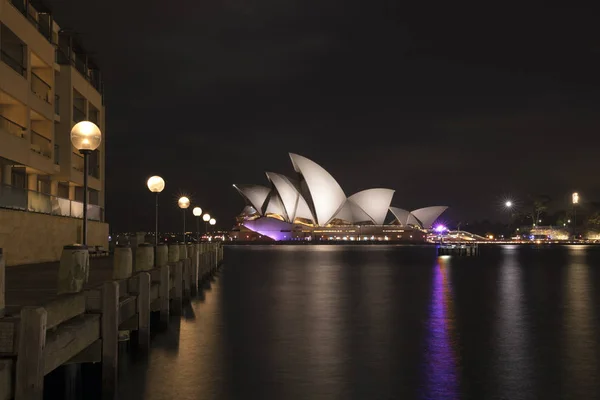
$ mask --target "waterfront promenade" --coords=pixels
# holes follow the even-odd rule
[[[39,399],[43,397],[44,376],[63,365],[102,362],[102,398],[114,398],[117,386],[118,350],[119,338],[131,336],[134,344],[141,352],[147,351],[150,343],[150,314],[156,311],[161,323],[152,325],[152,329],[167,327],[170,315],[182,315],[182,303],[198,292],[200,283],[214,274],[223,259],[223,247],[217,243],[202,244],[176,245],[160,246],[156,258],[152,257],[151,264],[144,268],[141,257],[132,258],[129,248],[121,249],[129,253],[129,257],[110,256],[90,259],[89,279],[80,292],[57,295],[60,262],[25,265],[6,268],[6,289],[4,317],[0,319],[0,399]]]

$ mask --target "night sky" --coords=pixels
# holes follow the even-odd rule
[[[544,193],[566,202],[571,191],[578,190],[583,198],[600,200],[600,181],[597,177],[600,124],[600,42],[596,9],[542,8],[524,4],[486,3],[486,7],[418,2],[313,0],[199,1],[64,1],[49,1],[59,25],[79,31],[81,40],[100,65],[105,80],[107,115],[107,218],[113,231],[153,229],[153,197],[145,187],[146,178],[159,173],[168,183],[161,197],[163,229],[179,229],[182,220],[176,205],[177,193],[189,193],[193,202],[217,217],[219,228],[229,228],[244,204],[232,183],[267,183],[264,170],[293,174],[288,152],[301,154],[319,163],[336,178],[348,195],[374,186],[396,189],[393,205],[409,209],[438,204],[451,206],[448,218],[501,218],[500,202],[506,195],[518,201],[529,193]]]

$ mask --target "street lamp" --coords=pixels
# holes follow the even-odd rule
[[[88,156],[101,145],[102,134],[97,125],[89,121],[80,121],[71,128],[70,139],[72,144],[84,157],[84,172],[83,183],[84,187],[83,216],[82,244],[87,246],[87,217],[88,195],[88,172],[89,168],[88,161]]]
[[[576,223],[576,207],[579,202],[579,196],[578,192],[573,192],[575,193],[572,193],[573,215],[573,233],[576,238],[576,232],[577,228]]]
[[[216,224],[216,220],[215,218],[211,218],[209,221],[209,223],[212,227],[213,226]],[[214,236],[214,231],[213,234]]]
[[[152,192],[156,194],[155,199],[156,206],[155,207],[155,246],[159,245],[158,244],[158,206],[159,208],[158,195],[165,189],[165,181],[159,176],[153,176],[148,179],[147,183],[148,189]]]
[[[509,200],[505,202],[505,207],[507,208],[511,208],[513,204],[512,201]]]
[[[188,197],[182,196],[178,201],[178,206],[182,209],[183,213],[183,232],[184,246],[186,243],[186,239],[185,218],[185,210],[189,207],[190,203],[190,201]]]
[[[192,212],[194,213],[192,214],[198,218],[196,218],[197,224],[197,242],[200,243],[199,234],[199,223],[200,217],[202,214],[202,209],[199,207],[195,207]]]
[[[203,220],[205,223],[205,233],[206,235],[208,231],[207,230],[207,226],[208,226],[207,224],[211,218],[209,214],[207,213],[203,215]]]

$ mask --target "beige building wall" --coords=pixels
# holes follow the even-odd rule
[[[25,70],[12,68],[4,58],[0,58],[0,118],[0,159],[0,184],[12,186],[0,192],[0,207],[20,201],[15,193],[26,196],[27,210],[50,213],[48,198],[55,196],[81,201],[75,194],[81,195],[83,183],[82,158],[70,143],[70,130],[79,119],[95,119],[105,138],[105,110],[102,94],[91,82],[99,82],[96,68],[80,46],[59,27],[50,13],[40,13],[29,2],[26,14],[40,22],[37,26],[23,15],[24,10],[14,6],[20,0],[0,0],[0,26],[5,27],[0,33],[0,46],[10,50],[14,35],[24,47],[22,66]],[[62,246],[79,241],[77,234],[82,219],[39,214],[0,208],[0,244],[5,250],[8,265],[33,262],[58,260]],[[99,177],[89,176],[89,188],[98,192],[97,196],[90,196],[90,203],[104,208],[105,146],[103,139],[98,155]],[[90,221],[89,245],[107,245],[109,225]],[[76,118],[74,108],[75,93],[85,104],[78,108]],[[49,20],[48,29],[43,34],[41,26]],[[74,209],[81,209],[82,203],[73,202]],[[97,114],[89,112],[97,109]]]
[[[63,246],[80,242],[82,221],[81,219],[53,216],[35,213],[0,209],[0,248],[4,248],[4,255],[7,266],[11,266],[31,263],[57,261],[60,259]],[[104,223],[88,221],[88,244],[92,246],[100,245],[108,250],[109,225]]]

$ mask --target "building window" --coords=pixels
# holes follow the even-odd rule
[[[10,30],[3,24],[0,29],[0,59],[11,68],[21,75],[25,77],[27,72],[27,68],[25,60],[27,52],[26,51],[26,45]]]
[[[89,189],[89,204],[95,205],[99,205],[99,193],[98,191],[93,189]]]

